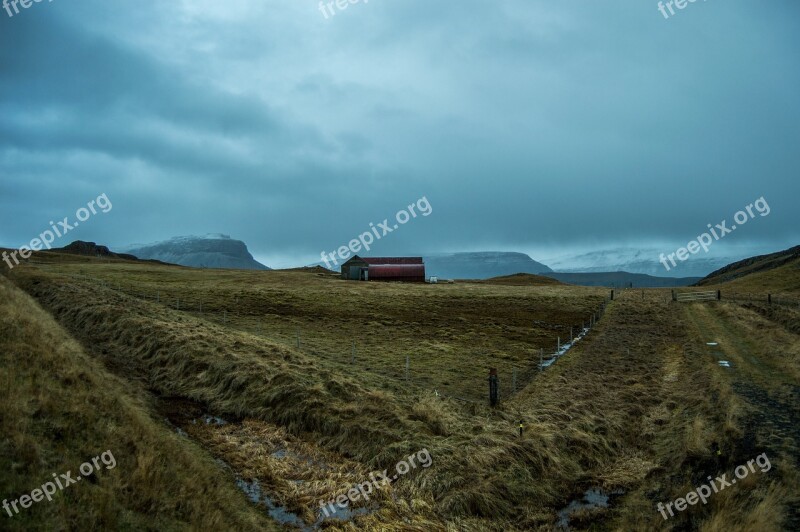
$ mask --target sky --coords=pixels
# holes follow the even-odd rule
[[[490,250],[527,252],[536,260],[613,248],[673,251],[763,196],[771,209],[713,245],[717,253],[779,250],[800,244],[800,136],[799,1],[713,0],[691,3],[666,18],[653,0],[368,1],[329,8],[313,0],[136,0],[52,0],[0,10],[0,246],[18,248],[104,193],[113,208],[93,215],[52,244],[60,247],[80,238],[117,248],[184,235],[223,233],[246,242],[255,258],[271,267],[289,267],[320,261],[320,252],[334,250],[424,197],[432,207],[429,216],[417,216],[380,240],[373,250],[378,255]]]

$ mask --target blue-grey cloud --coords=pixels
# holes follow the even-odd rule
[[[430,3],[419,1],[358,3],[325,20],[314,1],[200,0],[188,3],[79,0],[40,2],[12,17],[0,13],[0,245],[18,246],[104,191],[114,201],[114,212],[75,231],[74,236],[113,245],[160,240],[174,235],[223,232],[245,240],[259,259],[273,264],[309,262],[323,249],[333,249],[424,195],[434,207],[434,215],[410,223],[381,243],[380,252],[598,247],[683,242],[764,195],[773,212],[731,236],[731,243],[781,247],[797,243],[800,212],[797,208],[800,126],[797,22],[800,6],[787,0],[758,4],[738,0],[695,3],[666,21],[653,1],[537,1]]]

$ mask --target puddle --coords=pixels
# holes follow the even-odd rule
[[[269,516],[281,524],[297,527],[304,531],[311,531],[312,527],[308,526],[298,515],[290,511],[285,507],[277,505],[268,495],[264,494],[262,489],[257,479],[252,481],[247,481],[237,476],[236,480],[236,484],[248,497],[253,503],[266,506]]]
[[[725,360],[720,360],[719,362],[719,366],[729,368],[731,368],[730,362]]]
[[[584,328],[572,341],[562,344],[559,350],[555,354],[549,355],[548,359],[543,360],[541,366],[545,368],[550,366],[556,362],[556,360],[568,352],[578,342],[589,332],[589,328]]]
[[[218,457],[214,461],[233,475],[237,487],[242,490],[251,502],[265,508],[271,518],[285,527],[305,532],[321,529],[326,522],[334,521],[339,523],[351,521],[358,516],[378,511],[379,507],[340,508],[334,504],[333,509],[329,508],[327,517],[320,508],[315,508],[317,521],[309,525],[299,515],[280,505],[266,492],[257,479],[247,480],[238,475],[228,463]],[[189,401],[177,400],[170,401],[164,409],[167,414],[165,422],[172,426],[181,437],[191,438],[188,433],[179,426],[180,423],[197,425],[222,426],[229,424],[227,420],[203,412],[201,405]],[[276,459],[290,459],[304,462],[323,471],[332,470],[330,465],[306,455],[284,448],[280,448],[271,453]],[[299,479],[285,479],[298,487],[309,481]]]
[[[706,345],[709,346],[718,346],[718,343],[716,342],[707,342]]]
[[[207,415],[202,416],[202,421],[207,425],[213,424],[219,426],[223,426],[229,423],[225,420],[215,416]],[[196,423],[196,420],[192,422]]]
[[[377,508],[360,507],[361,508],[351,508],[348,506],[344,508],[339,508],[335,503],[332,510],[330,506],[327,507],[328,513],[328,517],[321,509],[318,515],[318,519],[313,528],[318,528],[322,523],[324,521],[332,520],[348,522],[361,515],[365,515],[373,512],[377,510]]]
[[[600,508],[608,508],[610,497],[621,495],[625,492],[617,490],[607,493],[598,488],[592,488],[587,491],[581,499],[571,501],[565,508],[558,512],[558,519],[557,526],[564,530],[569,530],[570,517],[577,512],[582,511]]]

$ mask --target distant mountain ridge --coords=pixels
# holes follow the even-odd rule
[[[165,241],[148,244],[135,244],[125,248],[126,252],[142,259],[151,259],[158,260],[163,262],[198,268],[264,270],[271,269],[256,261],[250,253],[245,243],[222,234],[209,234],[204,236],[179,236]]]
[[[702,278],[712,272],[747,257],[762,253],[768,249],[756,246],[751,248],[728,248],[712,249],[711,253],[695,255],[667,271],[659,261],[660,254],[674,251],[674,249],[644,248],[624,247],[612,248],[556,257],[547,260],[548,265],[556,271],[566,273],[592,273],[627,272],[637,274],[645,274],[658,277]]]
[[[456,253],[447,253],[422,255],[425,262],[427,276],[435,276],[450,279],[486,279],[522,273],[537,274],[552,272],[551,268],[534,260],[526,254],[515,252],[458,252]]]

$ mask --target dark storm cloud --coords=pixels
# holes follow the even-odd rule
[[[224,232],[246,241],[257,256],[270,264],[309,263],[323,249],[333,249],[424,195],[432,202],[433,215],[409,224],[381,244],[384,252],[502,248],[525,251],[561,245],[596,247],[658,242],[682,243],[764,195],[773,211],[730,240],[773,243],[777,247],[797,243],[800,209],[796,209],[798,156],[798,5],[784,0],[760,4],[741,1],[695,3],[665,21],[653,1],[565,2],[376,2],[354,4],[326,21],[313,2],[196,1],[179,3],[74,1],[36,4],[11,18],[0,12],[0,245],[17,246],[103,191],[114,201],[114,212],[74,234],[114,245],[157,240],[179,234]]]

